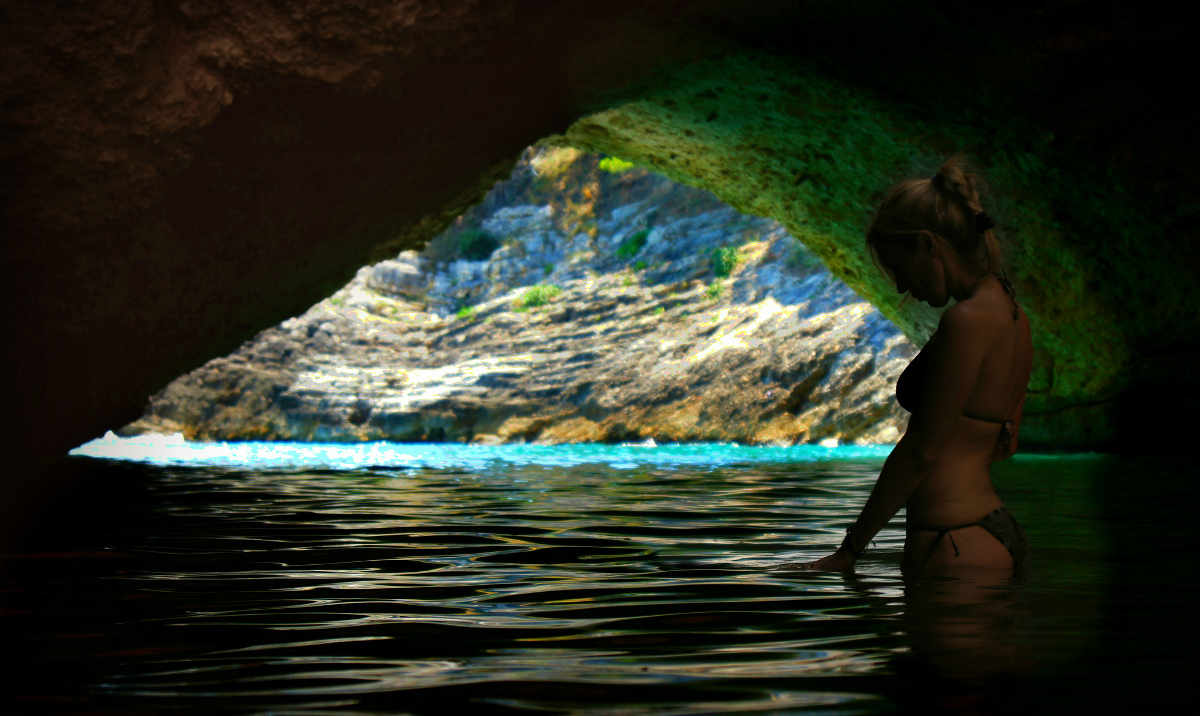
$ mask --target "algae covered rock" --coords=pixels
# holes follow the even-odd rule
[[[1056,447],[1114,446],[1118,434],[1175,433],[1173,428],[1156,429],[1130,416],[1160,411],[1167,392],[1200,390],[1200,378],[1185,365],[1200,327],[1200,284],[1194,278],[1198,246],[1186,227],[1195,225],[1194,208],[1134,200],[1127,185],[1050,146],[1055,137],[997,104],[975,107],[989,122],[962,113],[963,96],[952,93],[917,110],[820,73],[803,64],[747,54],[683,69],[640,97],[581,118],[562,135],[544,141],[610,154],[711,192],[740,211],[775,218],[837,276],[875,306],[919,346],[936,328],[939,313],[918,302],[903,302],[867,254],[863,233],[884,191],[896,180],[929,175],[950,153],[969,148],[994,189],[987,210],[999,219],[1009,274],[1030,320],[1036,354],[1021,437],[1025,446]],[[1054,155],[1065,165],[1051,166],[1044,159]]]

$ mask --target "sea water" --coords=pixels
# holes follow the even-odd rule
[[[659,444],[652,440],[614,445],[592,444],[554,445],[531,444],[469,445],[450,443],[394,443],[385,441],[362,443],[230,442],[197,442],[185,440],[181,434],[120,438],[110,431],[102,438],[89,442],[71,451],[72,455],[143,462],[155,465],[198,466],[268,470],[287,469],[352,469],[413,470],[428,468],[485,471],[501,466],[569,467],[585,464],[602,464],[618,470],[640,467],[714,467],[742,463],[772,463],[873,460],[886,458],[893,447],[889,445],[840,445],[836,439],[810,445],[787,446],[743,446],[735,443]]]
[[[853,574],[813,573],[794,566],[832,552],[868,495],[889,448],[845,446],[752,447],[729,444],[528,445],[193,443],[174,437],[120,439],[111,435],[78,448],[69,460],[95,483],[97,500],[42,540],[8,556],[1,621],[8,660],[3,701],[12,712],[423,714],[1047,713],[1081,709],[1162,708],[1195,648],[1186,632],[1197,624],[1187,589],[1197,580],[1179,567],[1196,541],[1180,528],[1179,493],[1189,482],[1186,460],[1089,455],[1020,455],[994,469],[998,492],[1026,527],[1035,564],[1024,580],[991,573],[902,576],[903,512],[878,535]]]

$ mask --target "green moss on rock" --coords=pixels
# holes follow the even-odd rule
[[[866,253],[862,236],[875,206],[896,179],[929,174],[949,154],[965,150],[996,187],[992,207],[1006,239],[1009,270],[1031,321],[1036,349],[1035,372],[1026,409],[1028,437],[1036,442],[1095,445],[1113,435],[1114,398],[1137,384],[1145,342],[1188,343],[1199,327],[1195,311],[1186,310],[1200,299],[1187,267],[1155,241],[1192,208],[1155,215],[1115,178],[1054,147],[1050,135],[1033,124],[978,99],[944,95],[925,103],[901,104],[803,64],[759,55],[740,55],[690,66],[640,97],[580,119],[563,135],[545,141],[614,155],[711,192],[743,212],[776,218],[807,245],[828,267],[921,344],[936,326],[937,312],[909,301],[906,306]]]

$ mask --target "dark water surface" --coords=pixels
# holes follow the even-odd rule
[[[1021,456],[996,468],[1000,494],[1025,525],[1035,554],[1032,575],[1020,581],[988,574],[901,578],[903,513],[881,534],[854,576],[774,570],[784,563],[817,558],[830,551],[859,510],[883,461],[871,456],[738,461],[739,449],[713,447],[714,460],[615,459],[601,448],[555,465],[497,459],[453,468],[259,469],[143,465],[74,457],[75,467],[94,474],[90,501],[22,551],[7,556],[1,624],[7,663],[0,710],[7,713],[576,714],[1136,713],[1162,710],[1186,696],[1194,660],[1196,540],[1181,525],[1194,501],[1190,462],[1091,456]]]

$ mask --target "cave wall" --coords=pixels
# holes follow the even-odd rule
[[[931,335],[941,312],[914,301],[904,302],[868,255],[862,233],[887,186],[902,178],[930,175],[947,156],[946,146],[966,149],[991,186],[990,212],[998,219],[1005,246],[1007,271],[1030,318],[1036,357],[1022,432],[1025,445],[1042,448],[1094,448],[1115,445],[1131,396],[1140,399],[1175,379],[1177,391],[1189,382],[1186,354],[1200,325],[1190,307],[1198,302],[1196,264],[1175,251],[1164,251],[1160,241],[1180,215],[1131,201],[1125,184],[1049,145],[1046,129],[1001,108],[957,98],[959,106],[976,112],[947,121],[903,110],[869,87],[822,73],[810,63],[746,54],[693,65],[637,98],[580,119],[562,136],[545,139],[620,157],[688,184],[708,189],[744,213],[774,217],[819,255],[833,272],[886,314],[919,345]]]
[[[568,57],[605,38],[604,12],[570,3],[446,2],[166,3],[128,1],[67,8],[35,2],[8,2],[3,9],[3,217],[9,278],[2,289],[12,317],[4,371],[14,378],[4,440],[24,451],[54,456],[139,414],[146,396],[211,357],[227,353],[258,330],[302,311],[345,283],[364,262],[424,242],[506,175],[522,148],[576,118],[590,82],[605,86],[658,60],[627,51],[613,76],[591,62],[574,66]],[[650,16],[647,27],[670,20]],[[639,53],[658,52],[650,42]]]
[[[504,175],[523,147],[547,135],[637,161],[718,193],[739,208],[776,217],[807,238],[841,276],[917,337],[928,330],[931,316],[901,311],[863,259],[859,237],[866,210],[891,180],[956,149],[980,154],[996,177],[1019,285],[1040,337],[1031,434],[1049,444],[1101,445],[1147,422],[1123,423],[1130,400],[1164,401],[1195,351],[1194,266],[1197,145],[1157,68],[1176,61],[1187,19],[1113,2],[1017,2],[1002,12],[950,3],[657,1],[595,3],[500,0],[247,2],[156,2],[133,0],[74,6],[15,0],[1,6],[0,125],[9,345],[3,364],[12,385],[4,435],[10,449],[50,457],[137,417],[147,396],[180,374],[319,300],[369,260],[422,244]],[[987,135],[1012,117],[1021,131]]]

